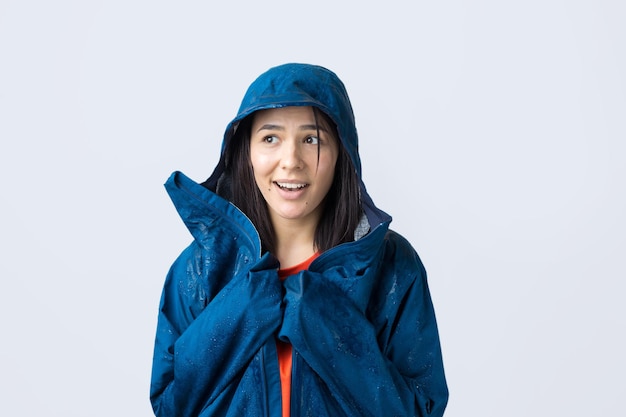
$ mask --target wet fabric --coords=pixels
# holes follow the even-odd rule
[[[166,277],[159,308],[150,394],[156,416],[281,416],[281,387],[275,337],[293,345],[291,400],[291,416],[443,416],[448,397],[437,326],[424,267],[414,248],[401,235],[389,229],[391,217],[374,205],[361,180],[361,197],[365,215],[357,240],[337,246],[321,254],[308,268],[281,281],[278,277],[279,263],[270,253],[262,253],[260,238],[253,224],[238,208],[214,192],[225,170],[222,157],[210,178],[202,185],[175,171],[164,185],[193,239],[172,265]],[[289,64],[269,69],[250,86],[236,117],[226,128],[223,150],[242,119],[257,110],[286,106],[316,106],[336,122],[340,138],[360,176],[357,133],[351,107],[344,86],[334,73],[322,67],[300,64]]]
[[[286,417],[290,416],[289,408],[290,404],[291,390],[292,364],[292,348],[289,342],[277,339],[277,349],[281,382],[282,402],[282,416]],[[278,270],[279,279],[282,281],[288,277],[304,270],[308,269],[313,260],[319,256],[319,252],[316,252],[312,257],[297,265]]]

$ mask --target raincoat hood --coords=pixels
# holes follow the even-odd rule
[[[259,76],[249,87],[242,101],[237,115],[227,127],[224,137],[224,146],[232,137],[240,120],[259,110],[291,106],[309,106],[316,107],[328,115],[337,125],[340,141],[347,151],[360,178],[361,175],[361,164],[358,152],[358,139],[353,110],[345,86],[335,73],[323,67],[309,64],[291,63],[274,67]]]
[[[347,151],[360,182],[362,204],[370,225],[372,226],[391,221],[391,217],[376,207],[371,200],[362,181],[361,162],[358,150],[358,137],[353,110],[345,86],[335,73],[321,66],[301,63],[288,63],[271,68],[259,76],[249,87],[245,94],[235,118],[228,124],[224,135],[219,163],[210,177],[202,184],[214,192],[225,169],[225,150],[232,139],[241,121],[256,111],[291,106],[308,106],[315,107],[325,113],[336,125],[340,143]]]

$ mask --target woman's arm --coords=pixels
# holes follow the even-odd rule
[[[248,271],[243,271],[236,275],[212,298],[209,290],[205,295],[201,288],[203,279],[212,280],[198,271],[197,250],[190,248],[173,264],[166,280],[160,304],[152,372],[151,400],[156,416],[195,416],[208,404],[212,403],[236,377],[259,349],[276,332],[282,318],[280,284],[276,274],[276,262],[266,256]]]
[[[397,251],[388,252],[381,266],[358,277],[346,278],[328,271],[323,274],[307,272],[289,278],[284,282],[287,290],[284,322],[280,332],[281,337],[290,341],[294,348],[325,383],[346,414],[352,416],[442,416],[447,403],[448,393],[443,369],[440,345],[434,312],[423,266],[412,249]]]

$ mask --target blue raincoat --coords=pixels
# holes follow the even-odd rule
[[[321,254],[307,269],[280,282],[277,261],[270,253],[262,253],[260,238],[252,222],[237,208],[214,192],[224,168],[223,157],[209,180],[201,185],[175,171],[164,185],[194,239],[173,264],[166,278],[160,304],[152,370],[151,400],[156,416],[253,416],[281,417],[281,395],[276,336],[293,346],[291,416],[378,416],[442,416],[448,399],[438,332],[424,268],[415,250],[404,238],[389,229],[390,217],[374,205],[361,180],[361,196],[365,215],[353,242],[341,244]],[[223,144],[231,139],[239,121],[256,110],[286,106],[315,106],[331,117],[360,177],[361,170],[353,112],[343,84],[334,73],[322,67],[302,64],[286,64],[266,71],[249,87],[236,118],[227,127]]]

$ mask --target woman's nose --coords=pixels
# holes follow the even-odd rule
[[[285,169],[297,169],[302,168],[303,163],[302,158],[301,151],[300,147],[296,141],[286,141],[283,145],[282,149],[281,160],[281,167]]]

